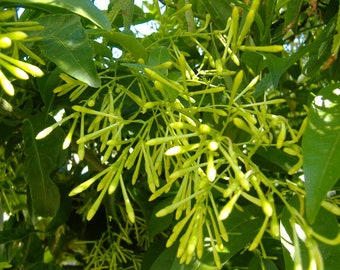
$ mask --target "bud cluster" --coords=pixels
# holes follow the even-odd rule
[[[35,22],[30,23],[16,22],[5,22],[16,14],[13,10],[2,10],[0,13],[0,23],[1,21],[0,30],[0,84],[2,88],[8,95],[13,96],[15,92],[12,81],[16,79],[25,80],[29,79],[29,74],[36,77],[44,76],[42,70],[36,66],[20,60],[18,60],[18,47],[22,50],[31,58],[38,60],[38,62],[43,63],[43,60],[27,48],[22,42],[27,41],[32,41],[24,31],[41,30],[41,27]],[[1,52],[2,49],[6,52],[13,47],[12,56],[8,56],[8,53]],[[7,74],[14,78],[9,79]]]

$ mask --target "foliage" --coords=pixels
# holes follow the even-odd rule
[[[338,181],[340,176],[339,89],[338,58],[340,22],[338,18],[339,1],[289,1],[185,0],[144,3],[147,11],[135,5],[133,1],[111,1],[106,11],[100,11],[89,1],[71,1],[1,0],[0,27],[0,140],[1,220],[0,224],[1,268],[30,269],[264,269],[336,269],[340,256]],[[158,21],[157,31],[143,37],[131,31],[136,24]],[[121,51],[121,56],[114,57],[113,51]],[[25,7],[19,16],[19,7]]]

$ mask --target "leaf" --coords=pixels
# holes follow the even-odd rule
[[[155,48],[150,52],[147,64],[150,66],[154,66],[162,64],[168,61],[170,61],[170,55],[169,51],[166,47],[162,46],[161,47],[157,47]],[[161,68],[163,69],[159,69],[160,73],[166,75],[168,70],[167,68]]]
[[[28,236],[32,233],[35,232],[31,229],[24,228],[22,227],[18,227],[18,228],[3,230],[0,231],[0,244],[4,244],[17,240],[19,240]]]
[[[94,23],[98,26],[104,29],[108,30],[112,29],[109,22],[101,11],[94,5],[92,1],[88,0],[43,0],[45,1],[37,0],[7,0],[1,2],[16,4],[22,6],[31,6],[35,7],[48,6],[62,8],[88,19]]]
[[[267,169],[273,172],[275,171],[279,171],[288,172],[291,168],[294,165],[298,162],[298,158],[287,154],[281,150],[276,148],[277,147],[259,147],[256,152],[254,156],[252,158],[256,163],[258,166],[264,169]]]
[[[160,210],[162,209],[170,203],[171,205],[172,198],[169,198],[162,201],[155,206],[153,207],[151,206],[155,204],[151,203],[149,205],[150,209],[152,207],[153,209],[152,213],[149,220],[147,220],[147,224],[150,238],[151,237],[153,237],[160,233],[166,229],[170,226],[173,219],[174,214],[170,214],[160,218],[156,217],[156,213]]]
[[[340,83],[336,83],[321,90],[314,99],[310,107],[308,117],[308,124],[302,140],[302,150],[304,161],[303,166],[305,175],[306,189],[306,213],[309,221],[313,222],[320,208],[321,203],[327,193],[339,179],[340,175],[340,168],[339,164],[340,156]]]
[[[211,18],[213,18],[213,22],[215,26],[219,29],[224,29],[226,25],[227,21],[227,18],[231,17],[232,9],[228,1],[222,0],[204,0],[206,1],[202,1],[204,6],[205,6],[206,12],[211,14]]]
[[[285,21],[284,26],[285,24],[285,30],[283,31],[287,32],[295,26],[299,17],[301,8],[303,1],[304,0],[289,0],[287,4],[287,9],[286,9],[284,21]]]
[[[220,259],[222,264],[226,263],[234,257],[237,253],[243,249],[253,240],[257,233],[263,222],[263,215],[260,208],[253,205],[242,207],[243,212],[235,208],[228,218],[224,222],[229,237],[228,242],[224,244],[224,250],[221,252],[219,252]],[[211,248],[205,246],[203,256],[200,260],[195,260],[190,264],[193,268],[185,268],[190,270],[197,269],[197,270],[206,268],[209,266],[214,266],[215,264]]]
[[[41,35],[44,39],[39,42],[43,53],[46,57],[57,65],[60,69],[81,81],[84,82],[93,87],[100,87],[100,80],[96,70],[93,58],[94,52],[85,30],[80,23],[80,19],[78,16],[61,14],[62,15],[50,15],[42,17],[36,19],[40,24],[44,26],[44,30],[40,31],[37,35]]]
[[[318,36],[316,40],[311,44],[315,44],[318,46],[313,46],[309,51],[309,57],[308,61],[304,66],[304,72],[307,76],[311,77],[316,75],[320,70],[322,66],[330,56],[332,47],[332,43],[335,31],[336,23],[336,19],[335,17],[330,20],[326,26]]]
[[[90,34],[99,35],[97,36],[102,36],[108,40],[108,44],[110,45],[114,45],[116,44],[120,45],[123,50],[127,50],[128,51],[134,56],[135,60],[142,59],[147,62],[148,55],[146,50],[144,46],[140,43],[138,39],[132,35],[120,32],[112,32],[101,30],[99,30],[95,29],[86,31]]]
[[[35,138],[36,134],[53,121],[44,114],[37,114],[29,119],[25,120],[22,131],[25,144],[25,155],[26,157],[24,162],[25,170],[25,179],[29,186],[33,207],[37,215],[45,217],[54,216],[59,208],[60,202],[60,196],[58,188],[54,182],[50,178],[50,173],[61,165],[66,159],[66,151],[62,150],[62,143],[65,137],[64,133],[59,127],[44,139],[37,141]]]
[[[166,248],[160,253],[149,267],[150,268],[143,267],[143,269],[147,270],[157,270],[161,269],[178,270],[183,270],[187,269],[184,264],[179,264],[179,261],[177,257],[176,259],[176,256],[178,245],[173,245],[172,247]]]
[[[291,214],[286,207],[282,210],[281,221],[281,241],[285,263],[287,269],[294,269],[294,252],[296,252],[293,242],[293,231],[290,222]],[[336,216],[327,211],[322,208],[319,212],[316,218],[315,222],[312,226],[313,230],[321,235],[330,239],[333,239],[339,232],[338,222]],[[323,258],[324,265],[324,269],[337,269],[340,262],[340,246],[338,245],[333,246],[318,242],[318,246],[320,251]],[[307,269],[308,264],[309,260],[308,255],[308,250],[304,242],[299,238],[299,245],[303,267],[300,269]],[[298,210],[300,208],[299,199],[296,195],[289,200],[289,204]],[[299,234],[297,230],[298,236],[303,234]]]

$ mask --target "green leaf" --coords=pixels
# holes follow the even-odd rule
[[[227,21],[227,17],[228,19],[231,15],[232,11],[231,5],[230,7],[229,1],[221,0],[204,0],[206,1],[202,1],[204,6],[205,6],[206,12],[211,14],[211,18],[213,18],[213,24],[219,29],[224,29],[226,25]]]
[[[328,192],[338,180],[340,176],[340,168],[339,164],[340,156],[340,83],[336,83],[321,90],[314,99],[310,107],[308,117],[308,124],[302,142],[302,149],[304,161],[303,165],[304,169],[306,186],[306,211],[307,217],[310,222],[314,221],[320,207],[322,201]]]
[[[186,269],[184,265],[179,264],[179,261],[177,257],[176,259],[176,256],[178,245],[174,245],[168,248],[164,248],[162,252],[160,254],[156,254],[158,255],[151,265],[150,265],[148,269],[147,267],[143,267],[143,269],[154,270],[164,269],[175,270],[182,270]],[[163,246],[164,247],[165,243]]]
[[[31,229],[24,228],[22,227],[18,227],[18,228],[3,230],[0,231],[0,244],[4,244],[17,240],[19,240],[28,236],[32,233],[35,232]]]
[[[162,47],[157,47],[150,52],[147,64],[150,66],[154,66],[159,65],[166,62],[170,60],[170,54],[168,48],[161,46]],[[159,69],[160,73],[166,75],[168,70],[167,68],[161,68],[163,69]]]
[[[326,26],[318,36],[316,40],[313,43],[317,45],[310,48],[309,52],[309,57],[308,61],[304,66],[304,72],[307,76],[311,77],[316,75],[320,70],[322,66],[330,56],[332,47],[332,43],[335,31],[336,25],[336,19],[335,17],[330,20]]]
[[[142,59],[147,62],[148,55],[146,49],[138,39],[132,35],[120,32],[111,32],[103,30],[97,29],[91,29],[86,32],[90,35],[102,36],[108,40],[108,45],[114,46],[117,45],[124,50],[128,51],[134,56],[135,60]]]
[[[62,150],[62,143],[65,137],[64,133],[59,127],[55,130],[47,137],[41,140],[36,140],[35,138],[37,133],[53,122],[53,121],[44,114],[39,114],[25,120],[22,131],[25,144],[25,154],[26,156],[24,164],[25,168],[25,178],[29,186],[33,207],[37,215],[46,217],[50,216],[54,216],[59,208],[60,202],[60,196],[58,188],[54,182],[50,179],[50,173],[61,165],[66,159],[66,151]]]
[[[298,162],[298,158],[287,154],[281,150],[276,148],[277,147],[259,147],[256,152],[254,156],[252,158],[256,163],[257,165],[263,169],[267,169],[273,172],[276,171],[288,172],[291,168],[294,165]]]
[[[148,224],[149,237],[153,237],[160,233],[170,226],[174,216],[173,214],[170,214],[160,218],[156,217],[156,213],[163,208],[168,205],[171,204],[172,198],[169,198],[162,201],[156,205],[157,206],[152,207],[152,203],[148,206],[153,208],[153,210],[149,220],[148,221],[147,226]]]
[[[285,14],[285,19],[284,17],[285,22],[284,24],[286,32],[294,27],[297,23],[298,18],[299,18],[301,7],[304,0],[289,0],[287,4],[287,8]]]
[[[293,241],[293,230],[290,221],[292,216],[286,207],[282,210],[281,221],[281,241],[286,268],[287,269],[294,269],[294,253],[296,250]],[[315,220],[315,222],[312,226],[313,231],[327,238],[332,239],[339,233],[339,228],[337,218],[331,213],[321,208]],[[323,258],[324,265],[324,269],[337,269],[340,262],[340,246],[338,245],[333,246],[318,242],[318,247]],[[300,269],[307,269],[309,260],[308,255],[308,250],[304,242],[299,237],[299,246],[303,267]],[[295,196],[289,200],[289,204],[295,208],[300,209],[299,197]],[[302,237],[302,234],[297,231],[295,232]],[[296,230],[297,226],[293,229]]]
[[[261,258],[260,256],[256,256],[255,254],[251,260],[248,267],[248,270],[256,270],[260,269],[271,270],[278,270],[278,268],[273,261],[273,260]]]
[[[224,250],[221,252],[219,252],[220,259],[222,264],[226,263],[230,260],[239,252],[247,246],[253,239],[256,235],[263,222],[263,215],[260,208],[253,205],[242,207],[243,212],[239,211],[238,209],[234,209],[230,216],[224,222],[229,237],[228,242],[224,244]],[[200,260],[195,260],[190,264],[191,268],[184,268],[187,269],[206,269],[211,266],[215,266],[215,264],[211,248],[205,246],[203,256]]]
[[[85,30],[81,24],[79,16],[71,15],[50,15],[42,17],[36,19],[40,24],[44,26],[44,30],[36,34],[42,36],[43,40],[39,42],[43,53],[47,58],[53,62],[63,71],[69,74],[79,80],[93,87],[100,87],[100,80],[96,70],[93,58],[94,52]]]
[[[37,0],[7,0],[1,2],[16,4],[21,6],[36,7],[41,7],[48,6],[62,8],[88,19],[103,29],[110,30],[111,28],[110,24],[102,12],[94,5],[92,1],[88,0],[43,0],[45,1]]]

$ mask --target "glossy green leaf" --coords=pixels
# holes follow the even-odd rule
[[[294,255],[296,251],[293,241],[294,238],[293,233],[293,229],[290,223],[291,214],[286,207],[282,210],[281,221],[281,241],[286,268],[284,269],[294,269]],[[339,228],[337,218],[331,213],[321,208],[312,227],[314,231],[327,238],[334,239],[339,232]],[[337,269],[340,262],[340,246],[338,245],[333,246],[318,242],[318,247],[323,258],[324,265],[324,269]],[[301,238],[303,238],[301,231],[297,231],[297,227],[295,225],[294,229],[299,238],[299,246],[302,264],[303,265],[302,269],[307,269],[309,261],[308,250],[304,242]],[[296,195],[289,200],[289,204],[296,209],[300,209],[299,199]]]
[[[59,127],[55,130],[47,137],[41,140],[36,140],[35,138],[37,133],[53,122],[49,117],[44,114],[39,114],[25,120],[22,131],[25,144],[25,154],[26,158],[24,163],[25,169],[25,178],[29,188],[32,200],[33,207],[37,215],[46,217],[49,216],[54,216],[59,208],[60,202],[60,196],[58,188],[54,182],[50,179],[50,173],[61,165],[66,159],[66,152],[62,148],[62,143],[65,137],[64,133]]]
[[[88,0],[30,0],[8,0],[0,2],[15,4],[22,6],[35,7],[41,7],[48,6],[60,8],[65,9],[81,16],[88,19],[100,27],[104,29],[110,30],[111,28],[110,24],[102,12],[94,5],[92,1]]]
[[[314,99],[310,107],[308,117],[308,125],[304,134],[302,144],[302,148],[304,160],[303,166],[305,175],[306,189],[306,208],[307,218],[313,223],[320,207],[322,201],[328,192],[338,180],[340,176],[340,168],[339,164],[340,156],[340,82],[322,89]]]
[[[42,35],[43,40],[39,42],[42,52],[47,58],[53,62],[64,72],[93,87],[99,87],[100,81],[92,58],[94,54],[93,49],[83,26],[81,25],[79,17],[74,15],[50,15],[42,17],[36,19],[40,24],[44,26],[44,29],[36,35]]]

